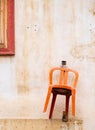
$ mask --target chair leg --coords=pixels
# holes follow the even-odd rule
[[[66,95],[66,101],[65,110],[68,115],[69,106],[69,103],[70,95]]]
[[[68,120],[68,116],[69,104],[70,95],[66,95],[66,102],[65,107],[65,111],[63,111],[63,115],[62,120],[63,121],[67,122]]]
[[[45,103],[43,112],[46,112],[49,101],[51,94],[51,90],[53,89],[49,88],[48,91]]]
[[[72,95],[72,115],[75,116],[75,95]]]
[[[54,108],[57,95],[56,93],[53,93],[52,101],[50,111],[49,115],[49,119],[53,118],[52,117],[53,112]]]

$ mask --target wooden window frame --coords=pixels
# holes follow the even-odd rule
[[[14,39],[14,34],[15,36],[14,29],[14,0],[7,0],[7,47],[5,48],[0,48],[0,55],[14,55],[15,53]]]

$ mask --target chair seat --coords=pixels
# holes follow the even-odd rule
[[[62,95],[71,95],[72,93],[70,92],[72,91],[64,88],[53,88],[52,91],[52,93],[54,93]]]

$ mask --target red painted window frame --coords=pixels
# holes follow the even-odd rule
[[[7,13],[7,48],[0,48],[0,55],[14,55],[15,53],[14,37],[15,33],[14,35],[14,0],[7,0],[7,10],[8,8]]]

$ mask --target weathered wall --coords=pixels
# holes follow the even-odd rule
[[[95,116],[95,56],[95,0],[85,0],[87,1],[79,0],[70,0],[72,1],[66,0],[15,0],[15,48],[16,52],[15,56],[11,57],[0,57],[0,73],[1,71],[0,80],[0,118],[23,118],[40,119],[40,118],[44,119],[48,118],[49,106],[47,112],[43,114],[43,108],[47,90],[48,80],[48,73],[50,68],[55,66],[59,66],[62,60],[67,60],[68,66],[75,69],[79,71],[80,76],[79,81],[77,88],[76,111],[76,116],[84,120],[84,130],[95,130],[95,122],[94,124]],[[63,97],[58,97],[54,113],[53,118],[61,118],[63,109],[62,103]]]

